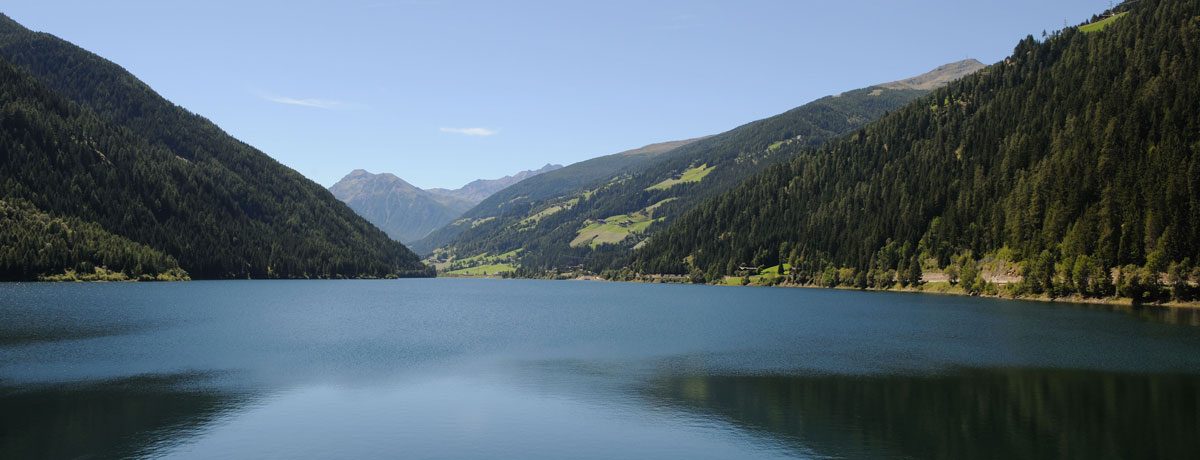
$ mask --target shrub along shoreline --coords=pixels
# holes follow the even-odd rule
[[[728,276],[715,280],[679,275],[632,275],[609,272],[601,280],[658,283],[685,283],[730,286],[815,288],[971,296],[1030,301],[1081,303],[1126,306],[1157,306],[1177,308],[1200,308],[1200,269],[1190,267],[1188,263],[1172,264],[1167,272],[1160,272],[1155,276],[1143,267],[1131,266],[1111,271],[1110,276],[1082,276],[1071,279],[1071,270],[1037,281],[1030,281],[1032,272],[1026,265],[1001,271],[980,269],[972,259],[964,258],[964,266],[952,265],[946,270],[923,275],[917,267],[914,272],[901,276],[893,272],[862,273],[849,268],[827,269],[819,276],[808,277],[788,265],[771,267],[736,276]]]

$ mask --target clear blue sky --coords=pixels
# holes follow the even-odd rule
[[[549,163],[565,164],[650,143],[715,133],[788,109],[824,95],[918,74],[941,64],[971,56],[989,64],[1006,57],[1020,37],[1077,23],[1109,7],[1109,0],[705,1],[701,0],[625,1],[290,0],[286,1],[6,0],[0,9],[28,27],[58,35],[124,66],[171,100],[218,123],[222,128],[326,186],[355,168],[394,173],[421,187],[457,187],[474,178],[491,178]]]

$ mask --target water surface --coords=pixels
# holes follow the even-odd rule
[[[209,458],[1188,458],[1200,450],[1200,329],[1142,312],[1134,315],[1089,307],[894,293],[581,282],[438,279],[379,281],[247,281],[125,284],[0,284],[0,458],[154,457]]]

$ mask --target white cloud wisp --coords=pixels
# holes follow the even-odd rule
[[[460,128],[442,127],[439,131],[446,133],[459,134],[468,136],[479,137],[493,136],[500,132],[497,130],[479,127],[467,128]]]

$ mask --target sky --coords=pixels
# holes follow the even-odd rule
[[[224,130],[328,187],[353,169],[393,173],[420,187],[458,187],[474,179],[498,177],[550,163],[567,164],[652,143],[718,133],[787,110],[823,96],[920,74],[939,65],[971,57],[989,64],[1007,57],[1020,38],[1076,24],[1111,6],[1109,0],[902,0],[880,1],[735,0],[477,1],[437,0],[205,0],[3,0],[0,11],[32,29],[51,33],[118,63],[172,101],[219,124]]]

